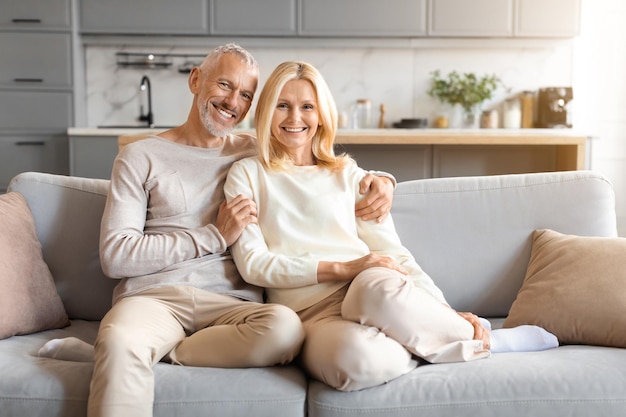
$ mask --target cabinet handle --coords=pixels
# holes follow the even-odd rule
[[[42,78],[14,78],[13,82],[27,82],[40,83],[44,81]]]
[[[14,143],[16,144],[14,145],[21,146],[44,146],[46,142],[42,141],[19,141]]]
[[[27,18],[15,18],[11,20],[13,24],[14,23],[41,23],[42,21],[41,19]]]

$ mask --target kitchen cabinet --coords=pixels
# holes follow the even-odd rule
[[[580,26],[581,4],[580,0],[516,0],[516,16],[514,28],[516,36],[525,37],[569,37],[578,35],[580,31]]]
[[[47,88],[51,87],[72,88],[72,76],[71,35],[67,33],[15,32],[0,32],[0,51],[3,51],[0,63],[0,85],[7,87],[32,87]]]
[[[2,155],[2,163],[0,163],[0,193],[5,192],[11,179],[19,173],[30,171],[68,174],[68,154],[67,137],[66,133],[52,134],[0,134],[0,155]]]
[[[429,0],[429,29],[428,34],[431,36],[452,37],[476,36],[485,37],[509,37],[513,35],[513,22],[514,0]]]
[[[347,152],[365,169],[382,170],[393,174],[398,181],[436,177],[482,175],[550,171],[563,171],[587,169],[586,149],[589,141],[587,136],[564,129],[480,129],[476,130],[450,129],[388,129],[342,130],[337,133],[336,148],[337,153]],[[68,133],[70,137],[70,175],[108,179],[118,150],[118,137],[122,135],[142,136],[157,133],[161,130],[71,128]]]
[[[69,173],[67,128],[73,124],[73,89],[72,54],[71,0],[3,0],[0,6],[0,49],[2,56],[0,63],[0,192],[4,192],[11,178],[22,171],[37,171],[64,174]]]
[[[41,29],[45,30],[56,29],[69,29],[71,21],[70,0],[3,0],[0,4],[0,29],[21,30],[29,30],[29,31]]]
[[[73,121],[72,114],[72,96],[71,92],[39,91],[35,90],[27,91],[16,90],[4,91],[0,90],[0,131],[54,131],[66,131]]]
[[[299,34],[303,36],[330,37],[414,37],[426,35],[426,0],[388,0],[384,2],[377,0],[300,0],[299,15],[300,26]]]
[[[167,0],[79,0],[80,28],[81,33],[136,34],[185,34],[189,35],[194,34],[205,35],[209,34],[208,27],[209,16],[208,5],[208,0],[179,0],[175,1]]]
[[[238,0],[211,0],[212,6],[210,17],[210,33],[214,35],[270,36],[296,36],[296,0],[266,0],[260,1]]]
[[[110,179],[113,162],[118,152],[118,147],[117,136],[105,136],[85,134],[83,135],[70,135],[69,144],[69,155],[70,175],[91,178],[95,178]]]
[[[429,13],[428,17],[429,25],[428,35],[435,37],[551,37],[573,37],[579,35],[579,28],[581,0],[428,0]]]

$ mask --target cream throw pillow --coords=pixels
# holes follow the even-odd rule
[[[68,318],[61,299],[58,294],[51,274],[42,257],[41,246],[37,236],[33,218],[27,203],[23,196],[15,191],[0,196],[0,339],[18,335],[27,334],[49,329],[63,327],[68,324]]]
[[[561,344],[582,344],[621,347],[626,347],[626,238],[586,237],[562,234],[551,230],[536,230],[533,234],[532,250],[524,282],[505,322],[503,327],[512,327],[524,324],[532,324],[540,326],[557,336]]]

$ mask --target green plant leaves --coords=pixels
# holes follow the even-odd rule
[[[466,112],[470,112],[472,108],[486,100],[492,98],[493,94],[502,83],[500,79],[495,74],[491,75],[484,75],[479,78],[474,72],[460,74],[456,71],[452,71],[446,77],[442,76],[440,70],[436,70],[431,73],[431,87],[428,91],[429,96],[439,99],[442,103],[456,104],[460,104]]]

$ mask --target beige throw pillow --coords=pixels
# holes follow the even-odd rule
[[[41,246],[37,236],[33,218],[27,203],[23,196],[15,191],[0,196],[0,339],[18,335],[27,334],[49,329],[63,327],[68,324],[68,318],[61,300],[56,290],[52,275],[42,257]]]
[[[551,230],[536,230],[533,234],[531,255],[524,282],[505,322],[503,327],[512,327],[524,324],[533,324],[543,327],[557,336],[561,344],[582,344],[621,347],[626,347],[626,238],[586,237],[562,234]]]

